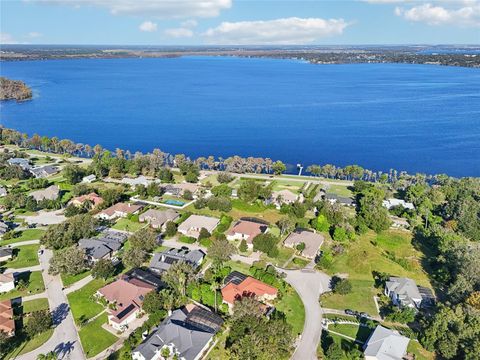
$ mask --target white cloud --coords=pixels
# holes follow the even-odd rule
[[[75,7],[90,6],[95,6],[109,9],[112,14],[117,15],[130,15],[145,16],[163,18],[177,18],[200,17],[215,17],[219,15],[222,10],[232,7],[232,0],[28,0],[26,1],[48,4],[66,5]]]
[[[18,44],[18,43],[10,34],[2,32],[1,34],[0,32],[0,43],[3,44]]]
[[[467,26],[480,26],[480,2],[473,0],[465,0],[457,3],[443,2],[441,6],[433,5],[429,3],[424,4],[407,9],[400,7],[396,7],[395,14],[404,18],[409,21],[426,23],[430,25],[454,25],[466,27]]]
[[[169,29],[164,30],[164,34],[170,37],[177,38],[188,37],[192,37],[194,33],[193,32],[191,29],[185,28],[173,28]]]
[[[274,20],[258,21],[223,22],[217,27],[208,29],[203,35],[209,43],[222,44],[254,45],[279,44],[290,45],[311,43],[328,36],[341,35],[343,31],[349,24],[342,19],[301,18],[295,17],[283,18]]]
[[[153,32],[157,31],[157,24],[150,21],[144,21],[144,22],[140,24],[139,29],[140,30],[144,32]]]
[[[44,35],[38,32],[31,32],[27,34],[28,37],[33,38],[37,38],[42,36]]]
[[[199,23],[195,20],[192,19],[188,20],[181,22],[181,27],[186,28],[192,28],[197,26],[198,24]]]

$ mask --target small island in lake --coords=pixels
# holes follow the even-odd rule
[[[32,92],[30,88],[23,82],[18,80],[12,80],[4,77],[0,77],[0,100],[15,100],[20,101],[27,100],[32,98]]]

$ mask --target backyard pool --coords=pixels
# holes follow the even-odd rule
[[[184,202],[179,200],[167,199],[169,200],[165,200],[164,203],[169,205],[178,206],[182,206],[186,203]]]

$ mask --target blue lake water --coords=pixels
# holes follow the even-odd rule
[[[0,123],[23,132],[68,138],[78,142],[101,145],[113,150],[117,147],[132,150],[150,151],[156,147],[171,153],[184,153],[192,157],[213,155],[225,157],[233,155],[270,157],[292,164],[332,163],[339,166],[355,163],[374,170],[387,170],[391,168],[412,172],[445,173],[455,176],[480,176],[480,69],[418,65],[386,64],[314,65],[299,61],[213,57],[185,57],[169,59],[95,59],[7,62],[0,63],[2,76],[23,80],[34,89],[34,100],[22,103],[7,102],[0,105]]]

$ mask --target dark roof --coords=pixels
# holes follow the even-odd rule
[[[354,201],[352,198],[339,196],[335,194],[329,193],[328,192],[325,196],[327,200],[328,199],[335,200],[340,203],[350,205],[354,203]]]
[[[221,327],[223,323],[223,319],[221,317],[210,311],[202,308],[197,305],[187,316],[185,323],[189,325],[197,327],[198,329],[206,331],[212,333],[216,333]]]
[[[7,248],[3,247],[5,248],[0,248],[0,257],[9,256],[13,255],[13,249],[11,248]]]
[[[125,273],[124,277],[130,279],[134,278],[142,281],[154,286],[158,289],[163,288],[165,287],[165,283],[158,277],[151,272],[147,270],[144,270],[140,268],[135,268]]]
[[[224,280],[224,285],[226,285],[231,282],[235,284],[236,285],[238,285],[245,280],[248,276],[244,274],[237,271],[232,271]]]
[[[169,269],[171,265],[179,261],[184,261],[188,263],[194,267],[197,267],[199,263],[205,257],[205,253],[201,250],[197,250],[181,249],[172,248],[159,253],[155,253],[150,263],[150,267],[156,271],[165,271]]]

